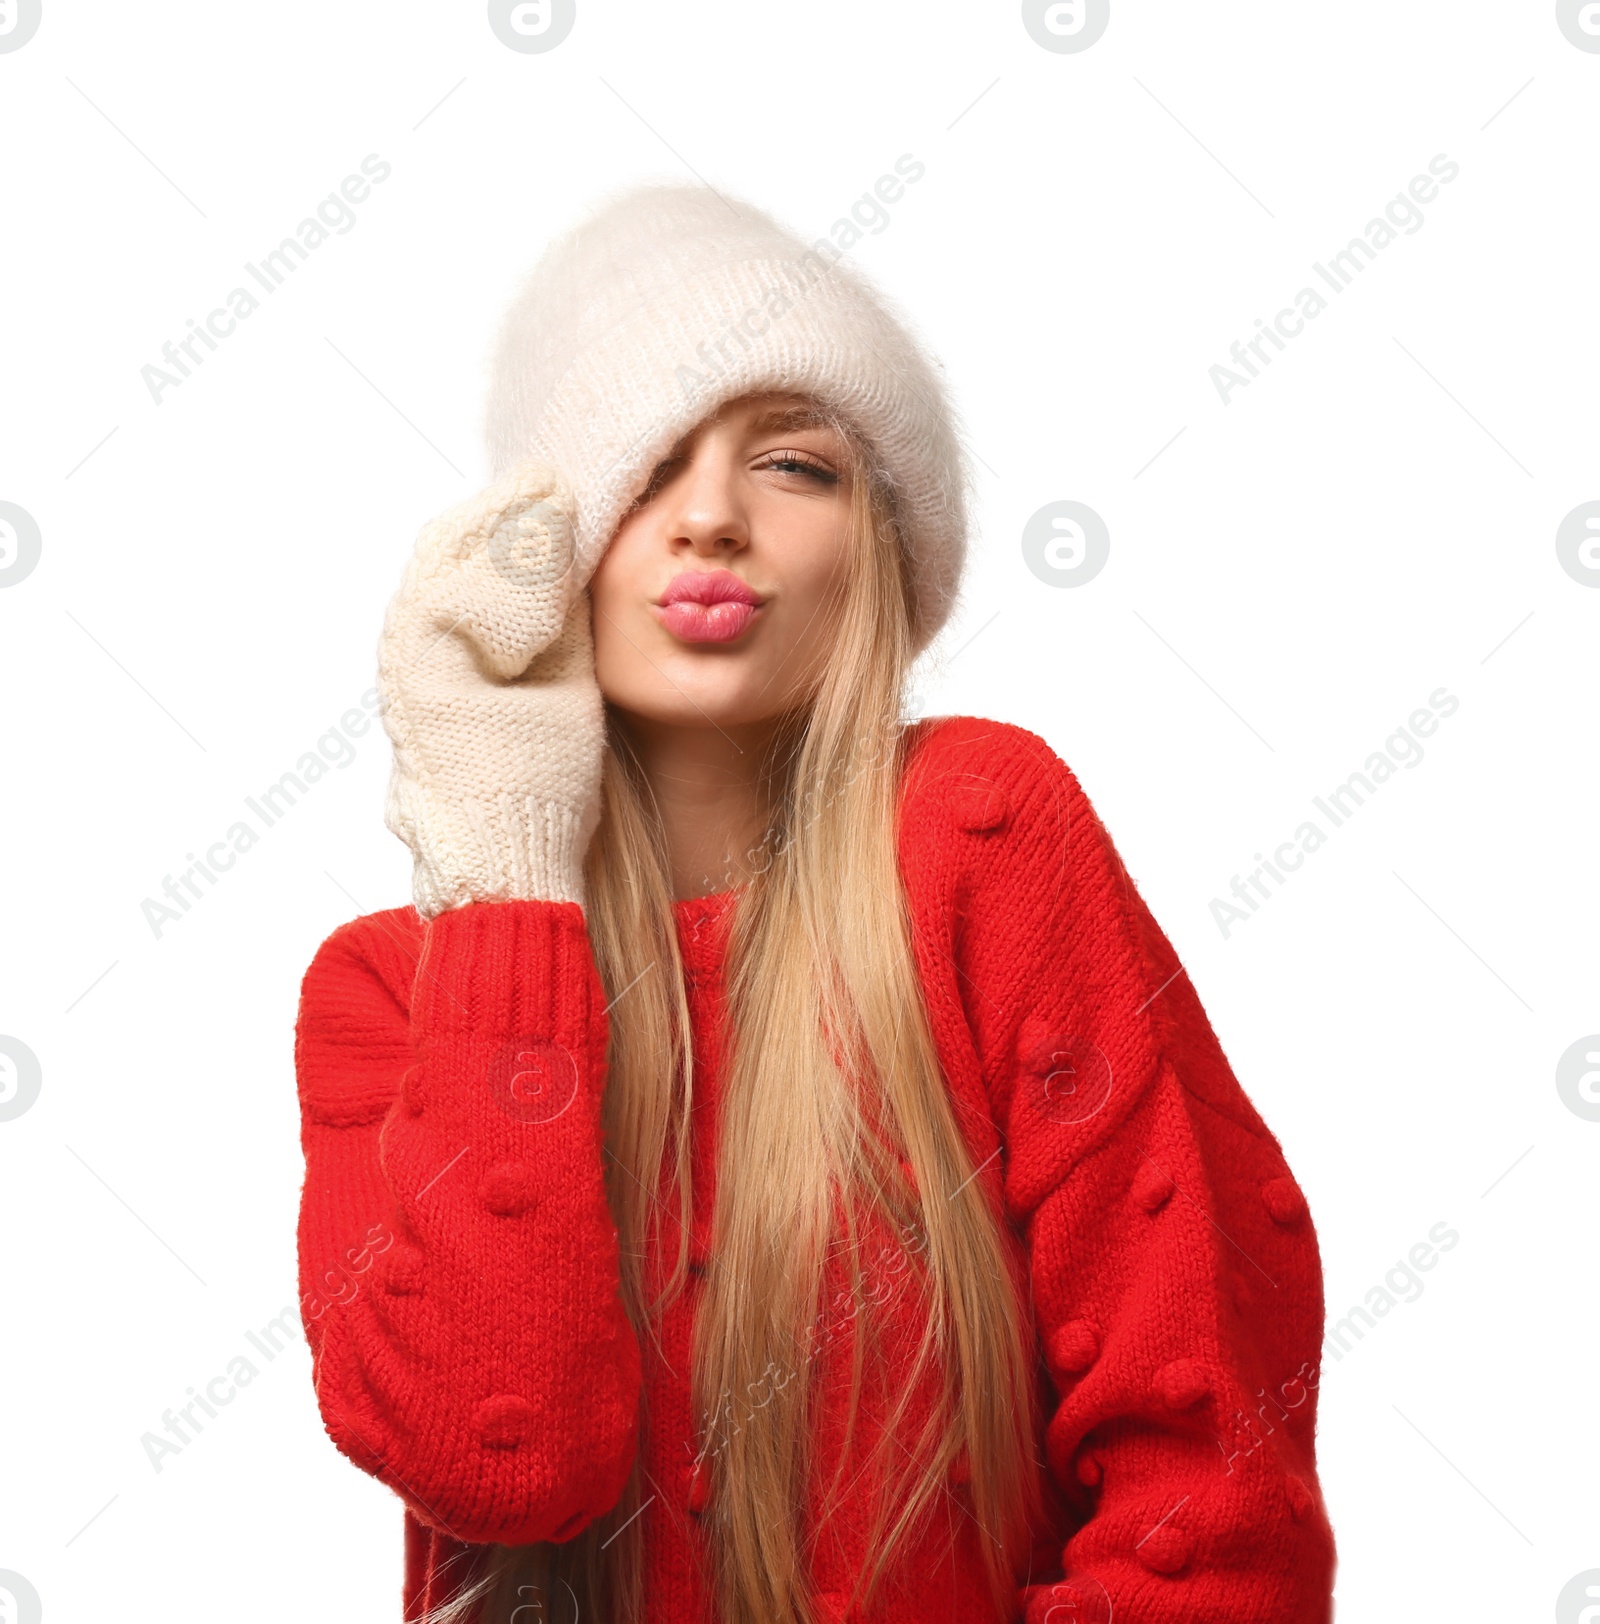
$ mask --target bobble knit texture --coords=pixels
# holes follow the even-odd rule
[[[886,299],[826,241],[813,248],[748,202],[699,186],[646,186],[618,195],[553,245],[529,274],[504,317],[494,357],[486,418],[487,443],[497,475],[528,454],[560,470],[576,496],[578,582],[586,583],[621,516],[674,443],[720,404],[746,392],[776,390],[812,393],[838,408],[874,446],[894,489],[916,587],[915,641],[920,650],[944,622],[954,601],[966,546],[968,468],[939,371]]]
[[[1317,1484],[1314,1436],[1324,1297],[1314,1225],[1280,1147],[1231,1072],[1195,993],[1073,776],[1038,737],[998,722],[952,718],[918,724],[901,792],[900,850],[918,967],[944,1073],[982,1190],[997,1209],[1030,1291],[1041,1409],[1036,1448],[1050,1510],[1004,1615],[988,1600],[962,1467],[951,1470],[948,1507],[871,1613],[845,1607],[865,1556],[865,1484],[821,1524],[811,1575],[831,1624],[928,1624],[949,1619],[1050,1624],[1329,1624],[1335,1546]],[[704,1104],[695,1124],[694,1277],[646,1358],[620,1307],[617,1237],[605,1204],[600,1123],[608,1019],[578,906],[518,899],[455,909],[425,923],[412,908],[366,916],[333,933],[306,974],[296,1037],[306,1171],[299,1237],[303,1311],[321,1410],[336,1445],[405,1500],[405,1617],[445,1599],[461,1541],[565,1539],[614,1505],[638,1451],[644,1454],[647,1624],[709,1620],[699,1515],[715,1487],[715,1456],[697,1468],[687,1359],[710,1231],[723,1034],[721,970],[730,895],[677,905]],[[824,1435],[836,1430],[845,1387],[822,1383]]]

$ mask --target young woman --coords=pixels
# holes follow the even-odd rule
[[[697,188],[651,188],[616,200],[546,255],[506,319],[490,404],[495,483],[426,529],[384,626],[379,673],[396,760],[387,819],[414,852],[414,902],[335,930],[305,976],[296,1047],[307,1168],[299,1238],[304,1311],[322,1413],[336,1445],[405,1500],[407,1620],[629,1624],[923,1624],[936,1619],[1071,1624],[1326,1624],[1335,1556],[1313,1458],[1323,1290],[1314,1228],[1279,1145],[1233,1077],[1192,988],[1072,774],[1037,736],[997,721],[901,719],[906,670],[949,614],[965,545],[962,459],[937,372],[860,276],[750,208]]]

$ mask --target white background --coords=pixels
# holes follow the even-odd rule
[[[380,822],[389,747],[376,729],[159,939],[140,909],[371,688],[379,618],[421,522],[485,482],[478,427],[490,335],[516,279],[596,194],[633,179],[701,177],[819,236],[907,152],[928,171],[853,252],[942,358],[980,467],[975,549],[964,605],[919,684],[926,710],[991,714],[1040,731],[1076,769],[1190,971],[1242,1082],[1280,1138],[1319,1226],[1331,1319],[1360,1303],[1437,1223],[1461,1238],[1324,1376],[1319,1441],[1345,1621],[1550,1617],[1563,1585],[1599,1563],[1593,1197],[1600,1132],[1557,1095],[1558,1057],[1596,1029],[1594,639],[1600,599],[1558,566],[1556,525],[1599,493],[1594,185],[1600,62],[1562,37],[1551,5],[1116,1],[1105,37],[1079,55],[1042,50],[1013,6],[580,2],[572,35],[547,55],[502,46],[478,5],[45,5],[38,36],[0,61],[5,251],[0,493],[39,522],[42,562],[0,596],[7,774],[0,1028],[40,1057],[42,1095],[0,1130],[0,1218],[6,1244],[0,1567],[27,1576],[52,1619],[398,1619],[400,1503],[336,1455],[317,1418],[301,1339],[267,1364],[245,1337],[295,1303],[294,1231],[301,1166],[290,1042],[300,973],[334,925],[408,899],[409,858]],[[372,152],[393,172],[298,272],[158,406],[140,376]],[[1224,938],[1209,907],[1442,686],[1460,708],[1271,899]],[[1105,517],[1111,558],[1096,580],[1060,590],[1028,572],[1019,536],[1036,509],[1070,497]],[[1342,296],[1313,274],[1441,152],[1461,171]],[[1331,306],[1225,406],[1207,370],[1309,285]],[[242,1353],[261,1375],[157,1473],[140,1438]]]

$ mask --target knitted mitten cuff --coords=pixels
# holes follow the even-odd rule
[[[532,899],[584,903],[582,862],[599,817],[597,807],[582,814],[565,804],[507,793],[443,806],[421,786],[396,774],[391,780],[385,822],[413,850],[413,903],[425,919],[475,901]]]

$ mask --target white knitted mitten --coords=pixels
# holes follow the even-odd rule
[[[424,919],[472,901],[520,898],[583,902],[583,857],[599,818],[599,787],[604,735],[602,700],[594,674],[589,602],[574,577],[573,498],[557,473],[532,459],[518,463],[486,490],[424,525],[400,587],[387,612],[378,653],[384,723],[395,750],[384,821],[414,852],[414,903]]]

